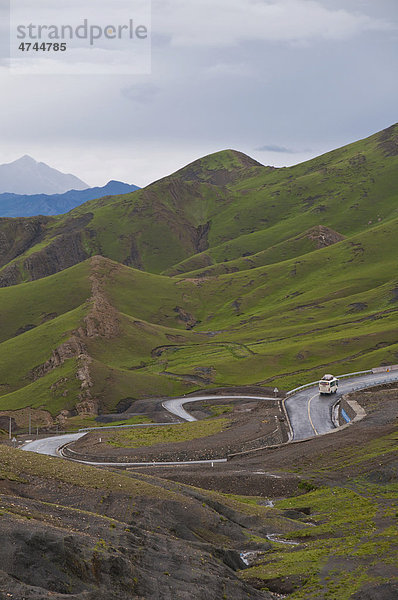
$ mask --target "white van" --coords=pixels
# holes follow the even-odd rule
[[[337,392],[339,383],[337,378],[331,374],[327,374],[323,376],[323,377],[319,382],[319,390],[320,394],[332,394]]]

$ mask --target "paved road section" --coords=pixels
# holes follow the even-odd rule
[[[338,398],[347,393],[357,390],[367,388],[384,383],[398,381],[398,371],[388,372],[367,375],[351,378],[341,379],[339,383],[339,390],[337,394],[329,395],[319,395],[318,386],[305,389],[288,398],[285,402],[285,406],[289,417],[293,433],[293,440],[303,440],[327,433],[335,428],[332,419],[332,408]]]
[[[186,397],[173,399],[163,402],[162,406],[169,412],[187,421],[192,422],[197,420],[183,408],[183,405],[189,403],[210,400],[220,400],[220,401],[233,399],[244,400],[248,399],[263,400],[277,400],[274,398],[259,396],[225,396],[215,395],[213,396],[208,396]]]
[[[73,442],[86,435],[86,432],[82,432],[80,433],[70,434],[66,434],[42,439],[25,444],[21,449],[23,450],[37,453],[52,456],[59,456],[58,449],[65,444]]]
[[[307,439],[330,432],[335,428],[332,418],[332,409],[338,398],[347,393],[385,383],[398,381],[398,371],[392,371],[344,379],[340,380],[338,393],[330,396],[326,395],[321,396],[317,386],[311,387],[296,393],[285,401],[285,405],[292,428],[294,441]],[[200,396],[196,397],[185,397],[165,401],[162,406],[173,414],[187,421],[196,421],[196,419],[183,408],[184,404],[206,400],[245,400],[250,399],[270,401],[276,398],[257,396]],[[59,449],[66,444],[75,441],[87,434],[83,431],[78,433],[56,436],[28,443],[23,446],[22,450],[53,456],[59,456]],[[169,466],[173,464],[200,464],[216,462],[225,462],[226,459],[210,461],[189,461],[185,463],[146,463],[157,467],[158,465]],[[132,463],[93,463],[88,464],[99,466],[139,466]],[[144,462],[139,464],[144,467]]]
[[[27,443],[21,448],[22,450],[51,456],[62,457],[62,447],[65,445],[75,441],[87,434],[87,431],[74,434],[66,434],[43,439]],[[166,466],[189,465],[221,463],[227,462],[227,459],[216,459],[212,460],[205,460],[178,462],[146,462],[142,463],[96,462],[74,460],[77,462],[93,466],[127,467],[150,466]]]
[[[66,434],[43,439],[27,443],[21,448],[23,450],[51,456],[60,456],[59,449],[63,446],[77,440],[87,434],[88,430],[73,434]],[[169,412],[187,421],[193,422],[197,420],[183,408],[184,404],[198,401],[215,399],[219,400],[242,399],[271,400],[275,401],[275,398],[270,398],[259,396],[202,396],[198,397],[186,397],[169,400],[163,403],[163,407]],[[228,461],[225,459],[218,459],[216,460],[190,461],[174,463],[159,463],[155,462],[145,463],[108,463],[86,462],[84,463],[95,466],[163,466],[201,464],[209,464]],[[152,426],[171,425],[169,424],[154,424],[143,425],[146,426]],[[106,429],[102,427],[95,429],[98,431]],[[143,426],[141,425],[132,425],[131,428]],[[91,427],[89,431],[96,430]]]

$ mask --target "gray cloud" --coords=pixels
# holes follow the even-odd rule
[[[246,41],[260,41],[305,42],[321,39],[341,40],[372,31],[389,31],[394,26],[384,18],[371,17],[359,10],[351,11],[342,8],[336,9],[315,0],[277,0],[273,2],[262,0],[204,0],[194,3],[183,0],[155,0],[154,8],[156,16],[154,23],[156,32],[171,36],[171,44],[182,47],[201,46],[228,47]]]
[[[121,90],[122,95],[134,103],[141,104],[146,104],[149,102],[153,102],[155,98],[161,91],[159,87],[152,83],[138,83],[125,88]]]
[[[74,173],[91,184],[101,184],[112,178],[144,185],[207,153],[232,147],[252,155],[261,162],[278,166],[294,164],[373,133],[396,122],[398,54],[395,26],[396,4],[387,0],[376,2],[365,0],[290,0],[290,6],[302,7],[295,35],[286,10],[287,0],[262,1],[232,0],[227,7],[224,0],[195,0],[195,4],[176,0],[154,1],[153,18],[155,32],[152,56],[153,74],[141,76],[13,76],[0,67],[0,127],[1,131],[0,162],[7,162],[27,153],[62,170]],[[282,18],[270,28],[268,17],[260,19],[255,11],[271,8],[279,15],[283,13],[291,34],[284,33]],[[221,42],[217,47],[208,38],[212,30],[211,21],[219,24]],[[169,20],[180,6],[183,12],[168,35]],[[188,14],[181,4],[192,7],[191,24],[187,23]],[[200,43],[189,43],[189,36],[203,35]],[[325,16],[335,19],[329,22],[333,34],[327,34]],[[239,35],[237,21],[247,33]],[[222,6],[225,18],[221,23]]]
[[[299,152],[296,150],[277,145],[265,145],[260,147],[256,148],[256,151],[261,152],[271,152],[278,153],[291,154],[295,154]]]

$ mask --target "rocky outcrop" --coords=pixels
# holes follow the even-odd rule
[[[37,380],[65,363],[66,360],[73,359],[77,359],[78,363],[78,368],[76,374],[77,379],[81,382],[80,386],[79,401],[76,407],[77,413],[86,416],[98,415],[98,400],[92,397],[91,390],[93,384],[90,372],[90,364],[92,360],[88,353],[86,346],[82,338],[80,338],[77,331],[70,339],[65,342],[53,351],[49,360],[35,368],[30,375],[34,380]],[[59,388],[61,384],[67,383],[67,380],[63,379],[52,386],[52,390],[55,391]],[[59,422],[64,421],[65,415],[60,414],[58,418]],[[68,394],[66,389],[64,395]]]
[[[31,371],[30,376],[35,381],[64,364],[67,360],[76,359],[78,364],[76,376],[80,383],[79,401],[76,406],[77,413],[84,416],[98,415],[99,401],[92,394],[93,383],[90,368],[92,362],[87,345],[90,338],[101,337],[108,339],[115,337],[119,334],[119,314],[110,302],[104,291],[104,284],[105,278],[109,277],[113,268],[117,270],[118,266],[98,256],[91,259],[91,274],[90,278],[92,289],[92,293],[89,303],[89,311],[81,327],[72,333],[70,338],[55,349],[48,360]],[[61,421],[66,415],[60,415]],[[104,272],[104,264],[108,267]]]
[[[12,286],[21,283],[22,279],[21,273],[19,268],[17,264],[13,263],[3,269],[0,273],[0,288]]]
[[[52,354],[49,360],[32,371],[32,375],[35,380],[45,375],[56,368],[62,365],[67,359],[76,358],[86,353],[86,348],[80,339],[76,336],[72,336],[68,341],[60,345],[57,349],[53,350]]]
[[[50,219],[45,217],[36,217],[28,219],[10,219],[0,218],[0,267],[5,266],[0,273],[0,288],[19,284],[22,280],[21,270],[19,264],[11,262],[35,245],[41,242],[45,234],[45,228]]]
[[[16,219],[0,218],[0,267],[6,266],[0,273],[0,287],[6,287],[18,284],[22,282],[21,272],[27,273],[29,280],[36,280],[53,274],[75,265],[87,259],[89,255],[83,246],[82,239],[84,229],[93,217],[93,213],[87,213],[79,217],[67,218],[59,228],[51,230],[53,238],[49,237],[47,226],[52,221],[51,217],[18,218]],[[47,237],[48,245],[27,257],[22,256],[42,242]],[[19,262],[11,263],[19,257]]]
[[[107,279],[112,278],[112,271],[116,271],[119,269],[118,265],[100,256],[96,256],[91,259],[91,273],[90,278],[92,290],[90,301],[91,306],[88,314],[84,320],[84,327],[78,330],[78,335],[83,338],[88,338],[103,337],[109,339],[115,337],[119,334],[120,324],[119,313],[111,303],[104,291],[104,285]],[[104,265],[108,268],[103,269]]]
[[[93,383],[90,371],[90,365],[92,361],[91,357],[87,354],[84,354],[79,357],[78,363],[78,370],[76,375],[77,379],[81,382],[80,387],[80,392],[79,397],[80,401],[76,406],[77,413],[82,416],[89,416],[98,415],[99,407],[99,401],[92,395],[91,390]]]
[[[315,243],[317,249],[318,249],[330,246],[344,240],[345,238],[344,236],[328,227],[320,225],[313,228],[306,233],[306,237]]]
[[[178,307],[174,308],[174,312],[176,312],[178,316],[178,320],[184,324],[185,324],[187,330],[190,330],[194,328],[199,322],[193,315],[181,307]]]
[[[62,235],[56,238],[45,248],[33,254],[26,259],[23,264],[24,268],[29,275],[29,280],[36,280],[51,275],[75,265],[87,259],[88,255],[83,246],[80,231],[68,234]]]
[[[44,237],[45,229],[51,218],[47,217],[34,217],[32,218],[20,218],[14,219],[0,218],[0,267],[7,264],[28,250],[33,246],[41,242]]]
[[[195,249],[196,253],[201,253],[209,248],[208,236],[210,231],[211,223],[207,222],[206,224],[200,225],[195,229],[195,233],[196,233],[194,241]]]

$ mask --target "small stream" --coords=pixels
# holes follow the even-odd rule
[[[254,550],[250,551],[240,552],[240,557],[243,563],[247,566],[251,566],[256,563],[258,559],[264,556],[268,552],[263,550]],[[284,544],[294,546],[300,545],[301,543],[290,540],[286,540],[282,538],[277,534],[269,534],[265,536],[271,542]]]
[[[293,541],[289,540],[285,540],[279,537],[278,538],[278,534],[270,534],[266,535],[266,537],[269,541],[283,544],[297,546],[301,544],[298,542]]]

